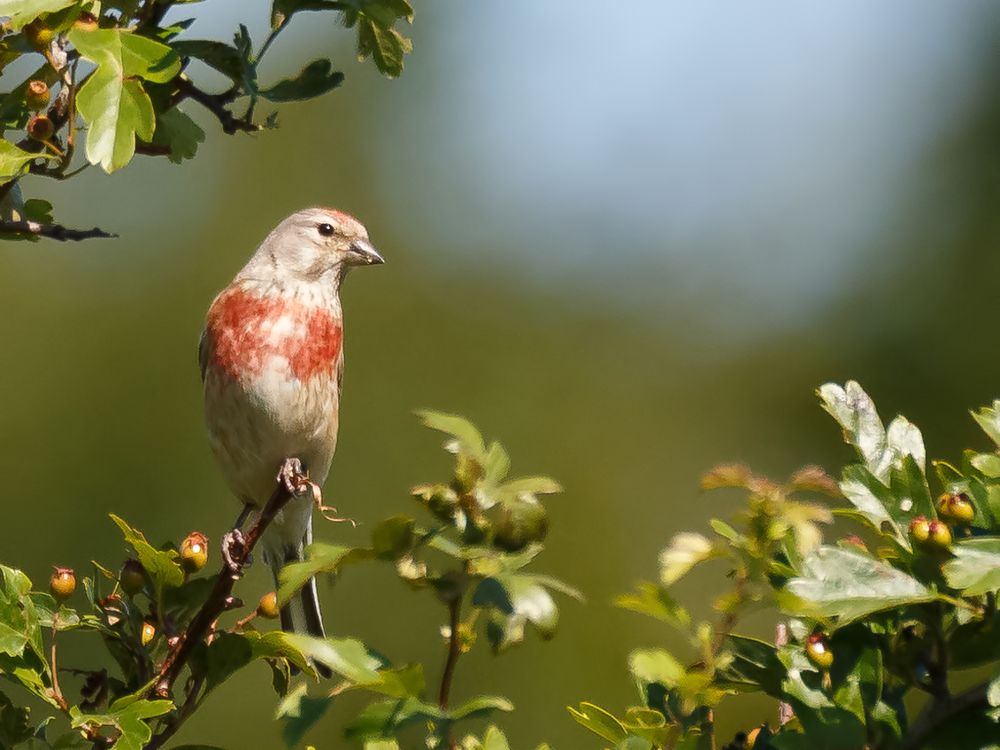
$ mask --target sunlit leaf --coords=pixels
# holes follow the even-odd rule
[[[788,582],[785,589],[805,602],[804,610],[812,616],[839,617],[843,620],[855,619],[875,612],[934,599],[935,595],[916,579],[878,560],[852,549],[824,546],[802,560],[803,575]]]
[[[671,540],[667,548],[662,551],[659,558],[660,570],[660,581],[667,586],[673,584],[699,563],[712,558],[718,554],[710,540],[701,534],[690,532],[682,532],[675,535]]]
[[[954,556],[943,565],[942,569],[949,586],[962,591],[963,596],[978,596],[988,592],[1000,590],[1000,538],[982,538],[962,541],[952,547],[951,551]]]

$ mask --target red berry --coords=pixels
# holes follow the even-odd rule
[[[828,670],[832,665],[834,658],[833,652],[830,650],[828,642],[825,635],[821,633],[813,633],[807,639],[805,648],[806,654],[810,662],[819,669]]]

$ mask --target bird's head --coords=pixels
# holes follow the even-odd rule
[[[251,261],[255,272],[262,265],[269,266],[280,275],[301,281],[341,280],[351,267],[380,264],[385,262],[369,240],[367,230],[358,220],[346,213],[333,209],[316,207],[301,210],[284,219],[266,238]]]

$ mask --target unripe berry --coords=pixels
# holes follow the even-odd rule
[[[943,549],[947,549],[952,544],[952,535],[950,530],[944,522],[937,520],[929,522],[929,543],[936,547]]]
[[[152,641],[156,634],[156,628],[154,622],[147,620],[143,623],[140,635],[140,641],[143,646],[147,646]]]
[[[76,20],[73,25],[75,29],[83,31],[94,31],[98,29],[98,20],[96,16],[89,12],[84,11]]]
[[[43,80],[31,80],[26,87],[25,98],[26,105],[30,110],[37,111],[41,111],[48,107],[50,99],[50,91],[48,86]]]
[[[805,648],[806,654],[809,660],[813,665],[822,670],[828,670],[832,665],[834,657],[824,634],[820,633],[813,633],[807,639]]]
[[[276,593],[272,591],[265,594],[259,601],[257,609],[257,614],[262,617],[269,619],[274,619],[278,617],[280,612],[277,602]]]
[[[494,546],[509,552],[519,551],[530,543],[543,540],[548,532],[548,518],[546,510],[540,503],[519,501],[503,507],[496,523],[493,541]]]
[[[975,515],[975,509],[969,497],[964,493],[958,494],[945,494],[940,497],[938,501],[938,511],[941,516],[965,524],[971,523]]]
[[[914,518],[910,523],[909,528],[909,532],[912,539],[919,544],[923,544],[928,541],[930,532],[930,523],[926,517],[921,515]]]
[[[55,567],[52,575],[50,579],[50,591],[52,595],[57,601],[61,603],[69,598],[75,592],[76,586],[76,580],[74,571],[70,568],[60,567]]]
[[[43,114],[34,114],[28,121],[26,128],[28,137],[33,140],[41,142],[47,141],[54,135],[54,124],[48,116]]]
[[[136,559],[129,559],[124,563],[119,576],[119,582],[122,589],[128,595],[133,596],[142,591],[145,585],[145,572],[143,566]]]
[[[206,537],[199,532],[191,532],[182,542],[180,550],[181,563],[187,572],[192,573],[199,571],[206,565],[208,558],[208,541]]]
[[[25,26],[23,32],[26,39],[33,48],[39,52],[43,52],[49,48],[55,36],[54,30],[47,27],[41,19],[38,19]]]

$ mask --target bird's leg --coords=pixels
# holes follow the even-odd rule
[[[250,557],[245,554],[245,543],[241,529],[242,526],[253,509],[250,504],[245,504],[229,532],[225,534],[222,541],[221,550],[226,566],[233,575],[237,575],[241,569],[251,562]]]

